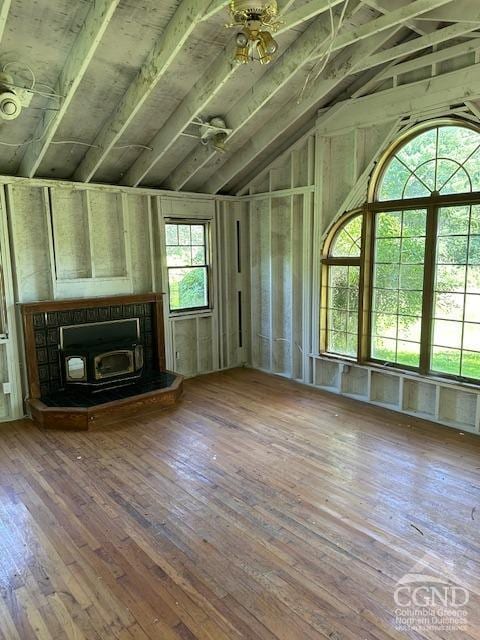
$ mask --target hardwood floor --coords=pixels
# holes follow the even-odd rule
[[[27,421],[0,425],[0,637],[5,639],[252,640],[380,640],[386,638],[480,638],[480,439],[315,390],[254,371],[240,369],[186,381],[184,399],[174,408],[92,432],[43,432]],[[432,630],[396,629],[394,594],[402,577],[411,572],[440,576],[469,591],[466,630]]]

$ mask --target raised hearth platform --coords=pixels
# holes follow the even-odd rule
[[[29,399],[28,403],[32,416],[39,425],[47,429],[80,430],[88,430],[112,424],[124,418],[139,414],[159,408],[164,408],[175,404],[183,392],[183,376],[166,371],[155,374],[151,373],[133,384],[96,393],[77,391],[58,391],[41,399]]]

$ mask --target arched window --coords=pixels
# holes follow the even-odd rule
[[[417,370],[424,374],[444,375],[467,380],[480,380],[480,132],[471,125],[451,120],[444,120],[412,130],[393,145],[374,171],[363,218],[365,247],[348,244],[349,226],[356,220],[362,223],[362,216],[347,217],[336,226],[327,242],[323,276],[328,269],[328,282],[324,317],[325,329],[322,347],[326,352],[353,357],[356,344],[359,361],[372,361]],[[356,267],[362,287],[353,292],[353,275],[348,290],[349,300],[357,300],[357,326],[356,341],[350,336],[353,319],[345,324],[339,307],[336,280],[347,277],[333,271],[337,255],[351,260],[350,268]],[[349,317],[353,309],[351,305],[341,309]],[[347,254],[349,246],[353,247],[354,255]]]
[[[359,297],[361,262],[362,228],[363,213],[354,213],[342,220],[341,224],[333,229],[326,247],[327,252],[324,258],[324,293],[323,317],[325,328],[322,340],[325,350],[334,354],[347,356],[356,358],[358,354],[358,331]]]

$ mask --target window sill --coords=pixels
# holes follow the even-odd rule
[[[205,308],[193,309],[189,311],[170,311],[168,315],[169,319],[189,318],[194,317],[210,317],[213,313],[213,308],[209,308]]]

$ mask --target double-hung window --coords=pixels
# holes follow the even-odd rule
[[[209,307],[209,270],[208,222],[191,221],[172,221],[167,222],[165,226],[166,258],[168,276],[169,298],[169,305],[170,311],[175,312],[189,311],[205,309]]]

